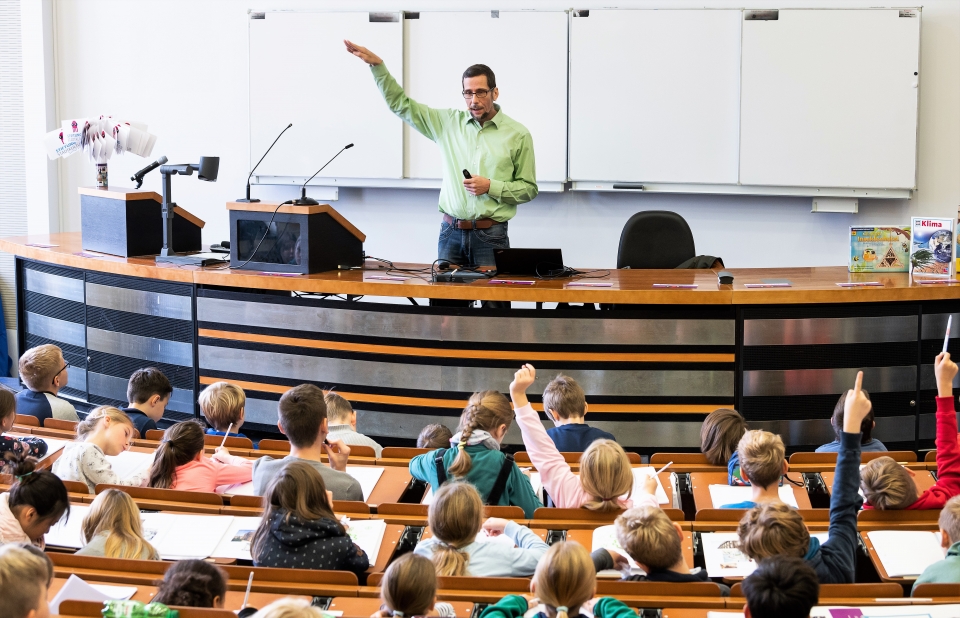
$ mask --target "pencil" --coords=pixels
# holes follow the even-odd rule
[[[227,437],[229,437],[229,434],[232,428],[232,422],[231,422],[228,427],[226,434],[225,434],[221,443],[220,448],[223,448],[225,444]],[[251,575],[252,577],[252,572]]]

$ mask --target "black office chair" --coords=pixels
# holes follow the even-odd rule
[[[646,269],[673,269],[696,255],[694,240],[691,230],[685,219],[676,213],[668,211],[644,211],[634,214],[624,225],[621,236],[617,262],[617,268]]]

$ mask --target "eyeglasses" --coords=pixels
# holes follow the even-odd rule
[[[468,100],[475,96],[479,99],[484,99],[490,94],[491,90],[485,89],[481,89],[474,92],[470,91],[463,91],[462,93],[465,100]]]
[[[65,364],[53,377],[52,384],[56,379],[63,371],[67,369],[69,365]]]

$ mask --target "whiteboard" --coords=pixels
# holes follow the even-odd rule
[[[487,64],[494,72],[500,93],[498,101],[504,113],[527,128],[533,138],[537,181],[566,181],[567,101],[567,14],[561,11],[512,12],[499,10],[493,18],[491,12],[420,12],[418,19],[405,19],[407,46],[407,94],[415,100],[431,107],[465,109],[461,77],[464,70],[472,64]],[[439,150],[435,144],[410,127],[405,127],[406,176],[412,178],[441,178],[442,170]],[[464,42],[464,37],[473,38],[472,42]]]
[[[368,48],[381,57],[402,86],[403,44],[401,19],[391,22],[371,22],[368,12],[266,12],[263,19],[249,19],[249,63],[250,147],[251,167],[257,162],[282,129],[291,121],[294,125],[279,141],[257,171],[258,175],[309,177],[347,143],[354,142],[356,147],[345,152],[323,172],[322,177],[401,178],[403,171],[402,123],[386,106],[367,65],[346,51],[342,40],[347,39]]]
[[[861,10],[780,10],[777,21],[743,21],[743,48],[740,180],[742,184],[828,187],[914,188],[915,178],[919,56],[920,10],[913,11],[915,17],[901,17],[898,9]]]
[[[738,173],[740,45],[741,10],[591,10],[588,17],[572,17],[570,23],[570,177],[574,180],[695,183],[737,183]]]

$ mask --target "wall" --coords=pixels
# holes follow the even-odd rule
[[[247,5],[228,0],[173,0],[142,2],[115,0],[56,0],[57,103],[60,118],[107,113],[147,122],[159,137],[153,156],[166,155],[173,162],[193,162],[201,155],[221,156],[220,180],[212,185],[192,178],[174,179],[174,200],[206,221],[204,243],[228,239],[225,202],[242,196],[249,160],[247,126]],[[913,200],[862,200],[858,215],[810,213],[811,199],[733,196],[585,193],[544,194],[523,208],[510,226],[513,246],[557,246],[563,249],[566,262],[579,266],[609,267],[615,263],[621,226],[631,214],[642,209],[670,209],[686,217],[695,233],[698,253],[722,256],[729,267],[844,265],[848,258],[847,226],[907,222],[912,215],[956,216],[960,200],[960,19],[960,1],[930,0],[923,7],[922,28],[918,187]],[[436,256],[437,190],[341,189],[337,208],[367,234],[367,254],[399,261],[430,261]],[[256,10],[284,8],[397,10],[478,9],[477,5],[460,0],[280,2],[262,0]],[[79,230],[79,203],[76,186],[94,184],[94,165],[77,155],[61,163],[60,192],[63,230]],[[675,1],[623,0],[619,8],[699,7],[725,8],[742,6],[732,0]],[[148,161],[130,155],[110,162],[112,183],[129,186],[128,177]],[[791,7],[870,7],[876,0],[821,1],[790,3]],[[288,187],[253,187],[254,195],[264,199],[287,199],[296,193]],[[569,2],[525,0],[518,8],[567,9]],[[777,8],[786,4],[763,0],[752,3],[751,8]],[[159,176],[153,173],[143,186],[159,192]],[[582,2],[577,8],[601,8],[602,2]],[[465,44],[482,47],[482,39],[469,38]],[[296,96],[295,83],[289,90],[276,96]],[[330,84],[331,96],[337,96],[336,84]]]

